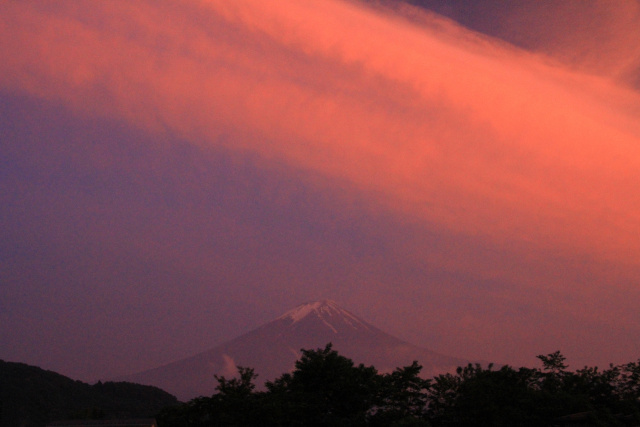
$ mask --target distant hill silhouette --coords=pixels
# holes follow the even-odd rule
[[[8,362],[0,360],[0,427],[41,427],[52,421],[64,419],[83,418],[130,418],[153,417],[165,406],[177,404],[177,398],[156,387],[122,382],[108,382],[91,385],[71,379],[57,373],[21,363]]]
[[[416,359],[424,368],[422,374],[427,377],[451,371],[457,367],[466,365],[470,361],[440,354],[405,342],[384,332],[329,300],[324,300],[302,304],[270,322],[252,331],[197,355],[153,369],[121,378],[132,382],[155,385],[174,394],[181,400],[187,400],[199,396],[210,396],[217,385],[213,375],[235,376],[237,366],[252,367],[259,376],[256,383],[260,387],[266,380],[272,380],[284,373],[292,370],[302,348],[309,349],[322,347],[331,342],[334,349],[355,362],[374,366],[381,372],[390,372],[398,367],[409,365]]]

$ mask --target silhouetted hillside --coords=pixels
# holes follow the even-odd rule
[[[36,427],[43,426],[50,421],[63,419],[86,418],[130,418],[155,416],[164,406],[177,404],[177,398],[156,387],[146,386],[124,382],[109,382],[92,385],[73,380],[57,373],[21,363],[0,361],[0,427]]]

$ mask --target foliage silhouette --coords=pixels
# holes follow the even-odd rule
[[[159,427],[241,426],[546,426],[565,425],[600,426],[628,426],[640,424],[640,361],[601,370],[589,367],[572,372],[567,370],[566,359],[559,351],[537,357],[542,361],[543,369],[505,366],[495,369],[490,364],[486,369],[477,363],[458,368],[455,373],[442,374],[430,379],[420,378],[421,366],[416,362],[382,375],[372,366],[356,365],[327,344],[324,348],[304,350],[293,371],[265,384],[267,391],[256,391],[254,383],[256,376],[251,368],[239,368],[237,378],[215,377],[219,384],[213,396],[197,398],[181,406],[168,408],[158,416]]]

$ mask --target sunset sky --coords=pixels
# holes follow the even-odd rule
[[[190,356],[254,328],[301,303],[327,297],[389,333],[423,347],[453,356],[537,367],[535,356],[562,350],[571,368],[639,360],[640,344],[640,1],[541,2],[414,0],[419,7],[397,1],[333,0],[156,0],[87,2],[65,1],[0,2],[0,359],[37,365],[87,382],[131,373]]]

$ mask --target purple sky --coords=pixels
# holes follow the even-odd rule
[[[533,366],[537,355],[561,349],[573,368],[636,360],[640,353],[640,42],[640,2],[564,2],[550,8],[535,2],[489,2],[481,11],[475,2],[416,1],[449,18],[394,3],[376,4],[333,0],[264,2],[259,0],[142,2],[5,2],[0,10],[0,359],[35,364],[87,382],[138,371],[191,355],[247,331],[305,301],[330,298],[384,330],[415,344],[454,356]]]

